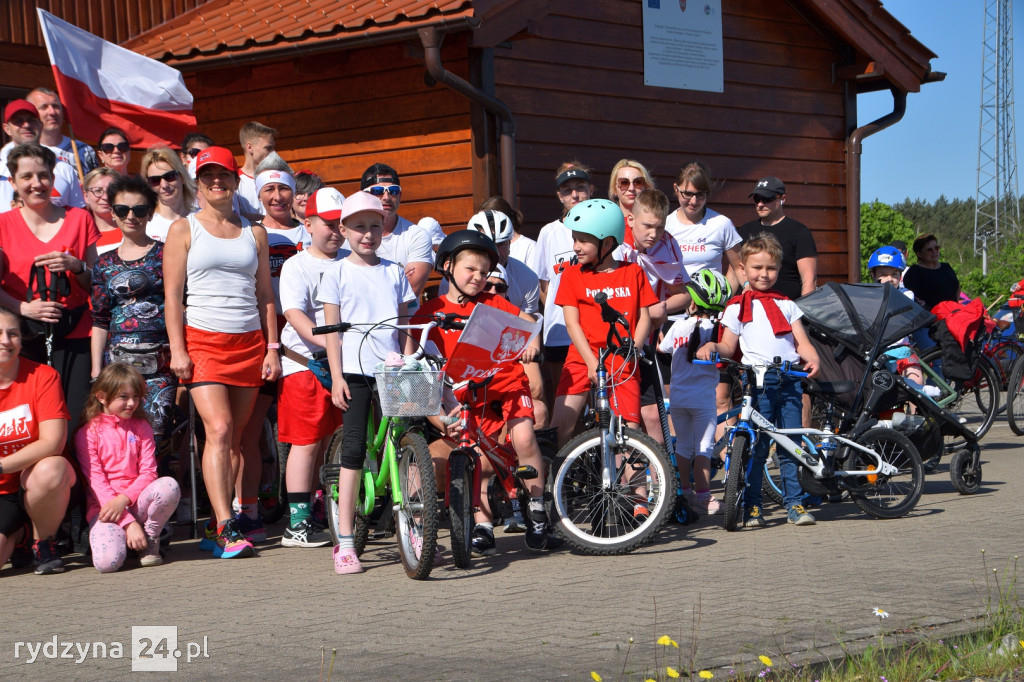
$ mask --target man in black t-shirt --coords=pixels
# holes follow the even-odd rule
[[[778,178],[770,176],[760,179],[754,189],[748,196],[752,197],[759,218],[743,225],[737,230],[744,242],[763,231],[773,235],[780,241],[783,251],[782,263],[775,289],[793,300],[816,289],[817,253],[812,233],[805,225],[784,215],[785,186]]]

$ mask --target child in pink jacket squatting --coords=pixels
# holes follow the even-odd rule
[[[87,519],[90,524],[90,542],[94,566],[101,572],[115,572],[123,565],[129,548],[138,552],[142,566],[154,566],[162,563],[159,540],[161,529],[174,511],[180,496],[178,484],[172,477],[157,478],[153,430],[142,408],[147,385],[138,371],[126,364],[114,363],[104,368],[93,385],[82,415],[82,426],[76,434],[77,456],[87,483]]]

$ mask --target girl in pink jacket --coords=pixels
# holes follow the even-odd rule
[[[142,408],[147,386],[137,369],[121,363],[114,363],[104,368],[93,385],[81,418],[82,425],[76,435],[77,456],[87,483],[87,518],[90,523],[90,542],[94,566],[101,572],[115,572],[122,566],[129,548],[138,552],[143,567],[162,564],[159,540],[161,529],[176,508],[180,495],[178,484],[170,477],[157,478],[154,434]]]

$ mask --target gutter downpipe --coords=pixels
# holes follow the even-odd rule
[[[906,110],[907,93],[894,87],[889,87],[894,101],[892,112],[854,130],[847,139],[847,200],[848,216],[847,221],[848,279],[851,283],[859,281],[860,271],[860,241],[861,165],[862,143],[864,139],[893,125],[902,119]]]
[[[477,103],[496,116],[500,122],[500,139],[499,158],[501,166],[501,187],[502,195],[511,205],[515,206],[516,183],[515,166],[515,123],[511,110],[500,100],[476,88],[461,78],[447,71],[441,63],[440,47],[441,41],[436,27],[431,26],[418,29],[418,33],[424,49],[424,55],[427,72],[438,82],[443,84],[460,94]]]

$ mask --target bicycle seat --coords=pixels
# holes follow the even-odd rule
[[[488,385],[493,380],[495,375],[492,375],[480,381],[469,381],[466,386],[470,390],[482,388]]]
[[[821,382],[809,379],[804,382],[805,391],[810,394],[829,395],[841,394],[854,391],[857,387],[856,383],[848,380],[831,382]]]

